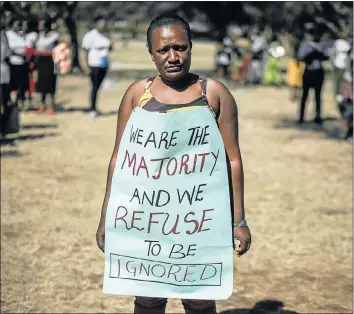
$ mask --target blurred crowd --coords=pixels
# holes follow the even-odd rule
[[[347,129],[345,138],[350,139],[353,133],[353,108],[352,104],[353,88],[352,82],[353,70],[353,54],[352,43],[347,31],[343,30],[336,40],[324,39],[323,34],[315,27],[309,28],[304,32],[295,29],[291,34],[287,34],[288,49],[284,48],[284,34],[275,34],[263,27],[243,29],[237,36],[226,36],[217,46],[215,57],[215,68],[217,77],[221,80],[232,80],[242,85],[285,85],[289,86],[291,101],[299,101],[298,124],[304,124],[306,104],[310,90],[314,89],[316,108],[313,122],[319,125],[323,123],[321,94],[326,76],[323,62],[330,62],[332,68],[331,75],[333,90],[333,104],[337,106]],[[19,131],[19,111],[34,110],[39,114],[53,115],[55,111],[55,100],[57,81],[57,75],[71,72],[71,45],[60,36],[55,20],[30,18],[26,20],[14,16],[1,31],[1,122],[0,129],[2,137]],[[99,90],[107,74],[109,67],[109,54],[112,49],[112,40],[108,31],[107,22],[102,16],[97,16],[83,38],[81,46],[85,53],[88,72],[86,74],[90,77],[91,87],[89,98],[88,114],[92,117],[98,116],[99,112],[96,105]],[[33,96],[34,92],[40,95],[38,103],[34,103]],[[283,58],[287,58],[287,65],[284,66]]]
[[[18,132],[19,125],[18,110],[30,110],[36,108],[38,113],[45,113],[52,116],[54,109],[56,89],[57,75],[70,72],[70,53],[67,42],[61,40],[55,24],[52,20],[37,20],[33,19],[25,20],[13,16],[5,29],[1,29],[1,132],[2,136],[11,133]],[[32,97],[35,92],[40,94],[40,104],[33,104],[33,99]]]
[[[69,73],[71,69],[71,48],[68,42],[61,38],[55,22],[49,19],[42,20],[33,18],[25,20],[13,16],[5,28],[1,29],[1,120],[0,129],[2,137],[19,131],[19,111],[35,110],[39,114],[55,115],[55,99],[58,75]],[[107,73],[109,64],[108,55],[112,48],[112,42],[108,33],[106,20],[98,15],[94,20],[90,30],[85,34],[82,43],[82,48],[86,52],[87,74],[91,80],[90,103],[87,114],[95,118],[99,113],[96,107],[96,101],[99,89]],[[39,103],[33,103],[33,93],[37,93],[41,96]]]
[[[289,49],[287,54],[282,41],[277,34],[267,32],[263,27],[253,31],[245,30],[235,38],[228,36],[222,39],[222,43],[218,44],[215,57],[216,72],[219,79],[233,80],[243,85],[289,85],[291,101],[299,101],[298,125],[304,123],[306,104],[310,89],[314,89],[316,108],[316,113],[313,122],[317,124],[323,124],[321,95],[326,75],[323,63],[326,61],[330,62],[332,69],[333,103],[339,110],[347,129],[345,139],[351,139],[353,134],[353,50],[352,43],[348,31],[343,29],[339,37],[335,40],[324,39],[323,33],[316,27],[310,27],[304,32],[297,30],[287,36]],[[286,67],[282,66],[284,56],[288,59]]]

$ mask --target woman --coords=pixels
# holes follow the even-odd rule
[[[300,60],[305,61],[305,70],[303,76],[303,89],[300,108],[299,118],[298,123],[300,124],[304,122],[305,107],[308,95],[310,89],[313,88],[315,92],[316,109],[316,113],[315,117],[313,121],[317,124],[322,124],[323,120],[321,114],[321,93],[325,75],[322,64],[323,61],[329,59],[329,50],[326,44],[320,42],[321,37],[318,31],[314,31],[313,40],[309,40],[303,43],[300,47],[298,56]]]
[[[252,80],[252,78],[248,76],[250,71],[249,71],[251,60],[251,44],[249,39],[248,38],[248,33],[244,32],[242,36],[237,40],[235,42],[235,46],[238,52],[238,54],[241,58],[241,63],[237,71],[233,74],[233,79],[239,81],[244,85],[246,85],[248,81]]]
[[[29,44],[26,40],[24,36],[20,33],[21,27],[21,19],[14,17],[10,22],[11,29],[6,32],[6,34],[11,51],[10,62],[10,71],[11,75],[10,82],[10,92],[16,92],[16,95],[12,102],[17,105],[23,106],[23,102],[25,101],[25,91],[27,91],[29,86],[28,67],[28,63],[25,56],[25,49]]]
[[[220,79],[225,78],[225,79],[229,79],[230,68],[231,64],[231,55],[232,54],[227,51],[227,47],[223,44],[222,44],[218,46],[216,56],[216,67],[219,80]]]
[[[271,84],[280,85],[282,82],[281,72],[281,68],[279,62],[279,58],[283,56],[284,54],[284,50],[280,43],[275,33],[272,37],[272,39],[267,52],[268,52],[269,57],[264,70],[263,77],[263,83],[266,84]]]
[[[254,34],[254,36],[251,48],[251,62],[248,71],[249,80],[251,84],[260,84],[262,80],[263,76],[264,69],[266,61],[266,52],[268,44],[266,38],[264,34],[264,28],[262,27],[258,32]]]
[[[22,26],[23,33],[25,38],[28,43],[28,45],[25,50],[26,61],[28,62],[29,82],[28,90],[26,92],[28,97],[29,105],[29,109],[32,108],[32,95],[35,91],[34,70],[35,66],[34,59],[34,52],[35,44],[38,38],[38,23],[33,17],[23,22],[23,28]]]
[[[55,110],[55,99],[56,87],[57,73],[53,59],[53,51],[54,47],[58,44],[59,37],[59,33],[52,30],[50,19],[40,23],[40,29],[43,28],[43,31],[40,32],[37,40],[35,44],[36,46],[36,62],[35,62],[38,73],[37,81],[36,86],[36,92],[41,93],[41,102],[40,106],[37,111],[37,113],[42,113],[47,112],[48,116],[54,114]],[[48,94],[50,97],[50,101],[48,105],[46,103],[46,97]]]
[[[106,21],[103,17],[99,16],[94,20],[95,28],[85,34],[82,44],[83,49],[86,51],[86,57],[90,74],[91,82],[92,86],[91,91],[89,114],[91,117],[95,117],[99,114],[96,108],[96,101],[98,92],[101,85],[107,73],[109,64],[108,57],[109,52],[112,50],[112,43],[107,32],[107,26]]]
[[[351,49],[351,46],[348,40],[348,32],[344,30],[340,33],[340,38],[335,41],[332,48],[332,53],[331,57],[334,69],[333,74],[333,88],[334,98],[338,95],[340,91],[340,83],[346,69],[347,62],[348,58],[348,53]]]
[[[119,249],[125,242],[129,241],[132,230],[126,231],[121,239],[113,243],[107,234],[112,231],[111,226],[112,209],[115,208],[115,201],[117,194],[123,193],[129,183],[127,177],[119,174],[121,168],[119,164],[129,141],[130,124],[137,122],[154,129],[156,118],[162,128],[177,128],[190,120],[195,127],[200,123],[209,123],[211,129],[216,130],[214,134],[221,137],[214,141],[210,141],[209,145],[220,144],[223,148],[219,150],[227,153],[221,161],[229,171],[229,183],[225,174],[226,185],[222,184],[218,181],[210,184],[216,184],[205,197],[212,197],[217,202],[222,203],[225,198],[215,199],[217,191],[230,192],[234,219],[233,237],[241,242],[234,246],[239,256],[247,252],[251,242],[251,235],[246,223],[243,198],[243,170],[238,138],[237,106],[233,97],[227,88],[216,80],[200,78],[197,74],[190,73],[192,44],[189,24],[179,16],[159,16],[151,22],[147,32],[147,46],[152,59],[160,75],[148,79],[135,82],[127,90],[122,100],[119,108],[116,141],[112,156],[109,164],[106,191],[101,213],[101,217],[96,235],[98,247],[105,252],[106,262],[111,250],[111,245],[117,245],[121,254],[125,253]],[[146,297],[139,295],[135,301],[135,313],[165,313],[167,299],[162,297]],[[216,313],[215,300],[195,300],[190,297],[182,300],[186,313]],[[220,237],[223,233],[230,234],[230,243],[219,243],[214,245],[225,245],[226,250],[230,249],[230,259],[232,264],[231,218],[225,225],[219,225],[216,231],[209,237],[208,242],[212,242]],[[177,205],[171,209],[177,212],[183,211],[186,206]],[[133,283],[126,281],[119,287],[115,287],[123,290]],[[159,152],[159,148],[152,146],[148,153],[154,154]],[[219,216],[226,211],[231,215],[229,207],[220,208]],[[158,293],[165,295],[165,290],[161,285],[156,287]],[[170,146],[176,146],[173,135],[169,142]],[[149,192],[150,186],[146,184],[139,186]],[[187,186],[191,179],[187,179],[179,183]],[[116,232],[124,232],[124,227],[122,223]],[[141,251],[137,246],[131,245],[130,250]],[[178,240],[181,235],[174,231],[173,237]],[[188,140],[183,140],[179,144],[188,146]],[[138,291],[143,282],[139,282],[135,287]],[[198,289],[189,288],[197,295]],[[140,177],[131,177],[131,180],[140,180]],[[218,288],[211,286],[211,293]],[[145,294],[153,295],[153,291],[149,291]],[[210,251],[205,247],[205,254]],[[199,136],[199,143],[203,139]]]
[[[291,38],[291,57],[289,60],[286,75],[286,83],[290,88],[290,101],[294,101],[298,100],[299,96],[298,96],[300,88],[302,87],[302,79],[303,73],[305,69],[305,64],[299,61],[297,55],[300,46],[302,35],[299,31],[295,31]]]

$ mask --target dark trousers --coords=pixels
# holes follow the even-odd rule
[[[165,310],[167,302],[167,298],[161,298],[139,297],[135,297],[135,303],[134,314],[165,314]],[[209,300],[198,300],[182,299],[182,303],[184,307],[186,314],[216,314],[216,305],[215,301]]]
[[[301,103],[300,109],[299,120],[302,121],[304,120],[304,116],[306,103],[308,95],[310,89],[313,88],[315,92],[316,112],[316,118],[319,119],[321,118],[321,93],[324,80],[324,72],[322,68],[317,70],[305,70],[303,77],[303,87]]]
[[[91,105],[90,110],[96,110],[96,102],[98,91],[102,82],[105,77],[107,73],[107,68],[95,67],[90,67],[90,76],[92,85],[91,94]]]
[[[0,98],[1,106],[1,119],[0,130],[1,134],[5,134],[7,118],[8,116],[8,112],[9,108],[8,103],[10,99],[10,88],[9,84],[1,84],[1,88],[0,92],[1,94]]]
[[[17,91],[17,95],[16,100],[20,100],[24,101],[25,99],[25,92],[30,89],[29,88],[29,68],[28,63],[23,63],[25,64],[17,65],[10,65],[10,82],[9,89],[10,87],[10,92],[15,91]]]

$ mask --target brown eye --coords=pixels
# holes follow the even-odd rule
[[[156,51],[160,54],[164,54],[168,52],[169,50],[169,48],[167,47],[163,47],[165,48],[162,48]]]
[[[173,48],[177,51],[185,51],[187,49],[187,45],[182,45],[180,46],[176,46]]]

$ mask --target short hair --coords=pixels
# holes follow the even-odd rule
[[[104,20],[106,19],[102,16],[104,15],[98,15],[94,17],[93,22],[95,25],[98,21],[102,20]]]
[[[187,34],[189,43],[191,44],[192,43],[192,39],[190,27],[189,23],[181,17],[177,15],[160,15],[151,21],[147,31],[147,47],[150,53],[151,53],[152,47],[151,38],[152,40],[152,34],[155,29],[172,25],[178,25],[182,27],[183,29]]]
[[[28,30],[31,31],[37,31],[38,29],[38,20],[34,17],[29,17],[27,21],[28,23]]]
[[[20,26],[23,20],[22,17],[18,16],[19,15],[15,15],[11,17],[8,23],[8,26],[11,27],[13,26],[15,22],[19,22]]]
[[[44,22],[44,28],[50,30],[52,29],[52,25],[53,21],[52,19],[46,19]]]

